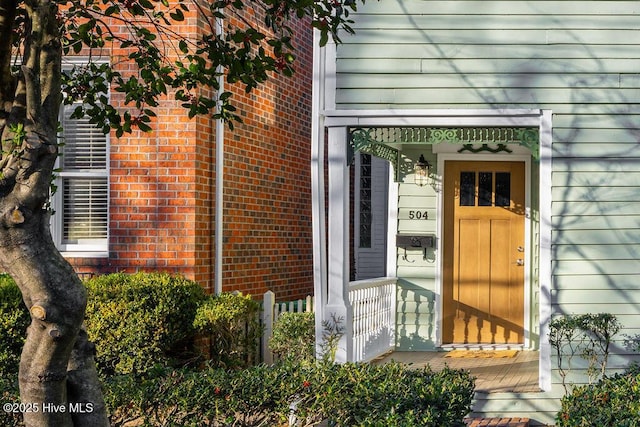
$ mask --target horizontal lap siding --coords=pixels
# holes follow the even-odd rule
[[[368,3],[354,16],[356,36],[343,36],[345,44],[338,47],[336,104],[338,109],[483,108],[540,108],[553,110],[552,267],[552,297],[554,313],[610,312],[619,315],[628,334],[635,334],[640,326],[634,316],[640,313],[637,278],[640,270],[640,74],[640,2],[624,1],[453,1],[384,0]]]
[[[435,349],[437,310],[436,306],[437,292],[435,281],[436,267],[435,261],[437,255],[434,248],[427,248],[426,255],[422,248],[397,248],[397,269],[396,273],[399,278],[397,298],[397,349],[402,351],[413,350],[431,350]],[[402,176],[399,186],[398,215],[398,233],[409,235],[436,235],[436,211],[437,203],[435,190],[430,184],[422,187],[415,185],[413,172]],[[435,158],[430,149],[414,147],[403,147],[403,162],[413,162],[423,155],[430,164],[435,164]]]

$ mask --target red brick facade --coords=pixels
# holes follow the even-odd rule
[[[281,301],[297,298],[313,293],[310,174],[309,170],[311,117],[312,35],[309,23],[295,23],[297,55],[295,78],[279,77],[247,95],[241,87],[227,86],[244,121],[233,130],[225,129],[224,200],[223,291],[239,290],[257,296],[271,289]],[[79,273],[102,273],[118,271],[156,270],[180,273],[199,282],[208,290],[213,291],[215,244],[215,121],[205,117],[190,120],[176,101],[162,102],[152,133],[136,133],[120,138],[110,137],[110,220],[109,257],[69,258]],[[195,31],[194,25],[183,30]]]

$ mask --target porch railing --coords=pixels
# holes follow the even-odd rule
[[[349,283],[349,301],[352,307],[353,319],[353,362],[369,361],[395,348],[396,299],[396,278],[377,278],[365,280],[357,281]]]

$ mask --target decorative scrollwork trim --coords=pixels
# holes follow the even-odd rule
[[[369,127],[365,128],[354,128],[349,130],[349,153],[348,162],[351,163],[356,152],[362,152],[386,159],[392,164],[396,171],[397,179],[401,159],[399,149],[392,146],[396,144],[437,144],[446,143],[464,145],[458,152],[469,151],[473,153],[484,151],[495,153],[500,152],[512,152],[506,145],[517,145],[525,147],[530,150],[533,158],[539,159],[539,132],[537,128],[495,127],[453,127],[441,128],[419,127]],[[473,147],[481,144],[480,148]]]

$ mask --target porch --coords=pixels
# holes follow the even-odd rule
[[[407,305],[402,303],[405,296],[398,292],[397,278],[379,278],[348,283],[347,316],[351,321],[345,324],[345,334],[338,349],[345,361],[368,361],[372,363],[385,363],[392,360],[418,368],[428,365],[436,371],[445,367],[468,370],[476,379],[476,391],[471,418],[480,418],[491,421],[530,418],[530,425],[551,425],[559,408],[561,394],[543,392],[540,385],[545,383],[541,380],[540,351],[525,349],[520,346],[496,346],[496,354],[490,354],[491,357],[446,357],[452,354],[437,346],[431,351],[396,351],[396,344],[400,340],[397,322],[398,316],[406,315]],[[502,357],[501,350],[507,348],[517,350],[513,357]],[[459,346],[451,346],[446,350],[465,349]],[[490,344],[481,349],[494,349]],[[415,319],[427,319],[419,316]]]
[[[397,278],[379,278],[349,283],[349,316],[352,320],[350,327],[345,328],[347,332],[344,341],[346,348],[344,353],[352,361],[370,361],[374,363],[385,363],[393,360],[405,364],[409,364],[416,368],[421,368],[427,365],[437,371],[447,366],[451,368],[468,370],[476,379],[476,391],[480,393],[527,393],[540,391],[539,360],[539,351],[523,349],[518,346],[516,351],[504,357],[507,352],[499,351],[493,352],[483,352],[482,357],[449,357],[454,354],[437,347],[432,351],[396,351],[396,320],[398,305]],[[483,347],[491,349],[492,345]]]
[[[469,371],[472,376],[476,377],[476,393],[517,393],[540,392],[538,371],[539,361],[539,351],[520,350],[514,357],[476,357],[468,358],[446,357],[450,353],[445,351],[423,352],[391,352],[371,362],[378,364],[394,361],[412,366],[418,369],[428,365],[435,371],[439,371],[446,366],[453,369],[460,369]]]

